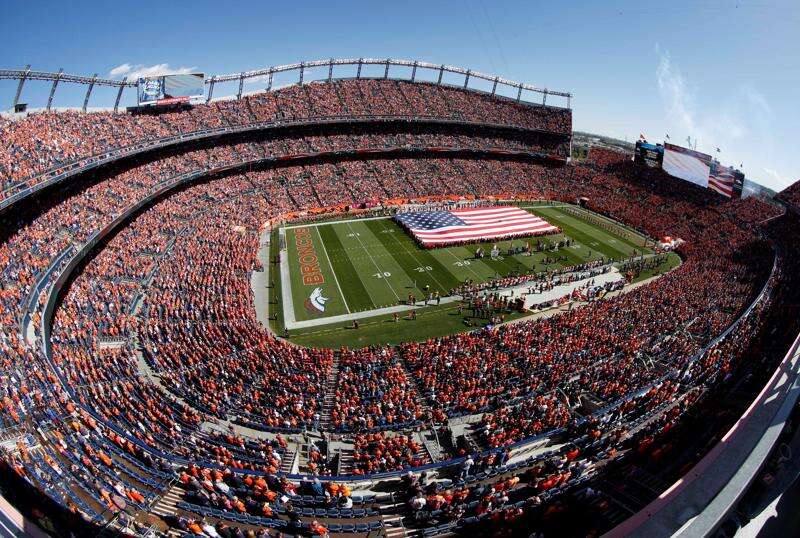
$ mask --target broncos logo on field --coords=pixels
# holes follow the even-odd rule
[[[320,313],[324,312],[325,308],[325,303],[331,298],[327,298],[322,295],[322,287],[316,287],[312,292],[309,297],[304,303],[305,307],[309,312],[314,313]]]

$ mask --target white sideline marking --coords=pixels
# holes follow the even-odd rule
[[[376,269],[379,273],[383,273],[378,265],[367,248],[364,244],[359,235],[355,236],[366,252],[373,263]],[[387,277],[381,280],[385,281],[395,297],[399,301],[400,299]],[[348,226],[351,232],[351,233],[355,233],[351,225],[348,221]]]
[[[338,280],[335,269],[332,267],[332,263],[328,254],[324,241],[321,237],[321,235],[317,227],[316,231],[320,241],[322,248],[326,255],[333,276],[341,297],[348,314],[351,312],[347,303],[341,287]]]
[[[314,223],[292,225],[282,227],[285,229],[292,229],[304,227],[317,227],[329,225],[340,224],[355,222],[374,220],[390,219],[390,216],[376,216],[378,217],[356,218],[342,220],[330,221],[322,221]]]
[[[285,228],[279,228],[279,235],[283,240],[283,244],[286,250],[279,250],[280,254],[280,263],[281,285],[282,298],[284,322],[284,327],[289,327],[290,323],[294,323],[296,319],[292,297],[291,278],[289,267],[288,256],[289,249],[288,240]]]

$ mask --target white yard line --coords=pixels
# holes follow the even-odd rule
[[[470,271],[481,281],[486,279],[478,274],[472,267],[472,260],[467,260],[470,263],[467,265],[461,265],[467,267],[469,271]],[[447,253],[454,257],[458,261],[463,263],[465,260],[462,260],[451,251],[450,248],[446,248]],[[473,261],[479,261],[478,259]]]
[[[348,305],[341,287],[337,277],[335,269],[333,267],[324,242],[318,229],[316,229],[317,234],[320,240],[320,243],[328,261],[329,266],[333,275],[334,279],[345,306],[347,313],[351,312]]]
[[[376,216],[378,217],[355,218],[343,220],[329,221],[323,221],[314,223],[298,224],[289,226],[285,226],[284,229],[290,229],[306,227],[317,227],[329,225],[349,223],[352,222],[356,222],[374,220],[390,219],[390,216]]]
[[[364,249],[367,254],[378,272],[379,273],[384,273],[382,271],[361,239],[359,234],[353,230],[352,225],[348,222],[348,227],[353,234],[357,239]],[[386,282],[389,288],[399,302],[400,298],[392,286],[388,278],[383,277],[382,279]],[[369,300],[372,300],[371,296]]]
[[[402,242],[393,235],[395,234],[390,234],[397,244],[398,243],[403,250],[411,255],[418,264],[418,267],[424,267],[416,256],[413,251],[408,250],[402,243]],[[446,292],[450,291],[443,286],[435,276],[434,271],[425,271],[430,275],[440,288]]]

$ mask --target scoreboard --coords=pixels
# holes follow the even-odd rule
[[[188,103],[194,100],[202,98],[204,94],[204,74],[200,73],[182,74],[163,75],[138,79],[137,84],[138,105],[165,105],[183,103]]]
[[[663,145],[654,145],[641,141],[637,141],[635,149],[634,160],[636,163],[646,165],[650,167],[661,168],[663,163],[664,149]]]

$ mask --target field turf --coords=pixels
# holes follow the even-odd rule
[[[424,287],[445,297],[455,287],[467,280],[479,282],[514,274],[540,272],[604,257],[622,260],[636,251],[648,253],[642,246],[643,238],[630,233],[613,233],[572,214],[564,206],[532,205],[527,209],[563,229],[561,234],[496,242],[502,253],[499,259],[473,259],[477,244],[424,250],[390,218],[337,221],[294,225],[284,228],[295,319],[299,321],[377,309],[405,302],[411,293],[419,300],[425,297]],[[546,243],[560,241],[565,235],[573,240],[573,245],[557,252],[538,252],[530,256],[504,254],[511,244],[522,245],[525,241]],[[300,260],[302,253],[298,249],[298,236],[307,244],[310,240],[316,258],[315,271],[320,272],[320,280],[304,281]],[[305,306],[309,295],[318,286],[326,299],[324,312],[320,313]],[[559,262],[545,264],[544,258],[563,257]],[[491,244],[485,243],[484,250],[491,248]]]

